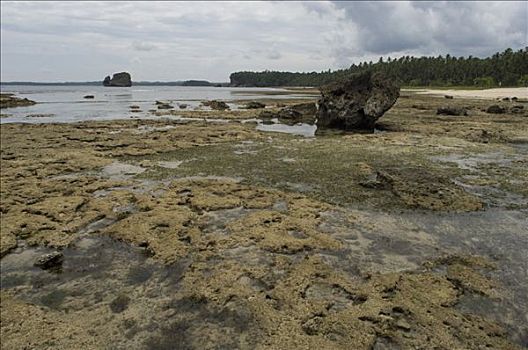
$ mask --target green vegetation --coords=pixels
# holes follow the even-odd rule
[[[404,56],[397,59],[389,58],[385,60],[381,57],[377,63],[369,62],[363,62],[358,65],[354,64],[349,69],[331,71],[299,73],[270,71],[256,72],[233,72],[230,77],[231,85],[236,86],[257,86],[261,87],[280,86],[320,86],[344,77],[350,74],[367,70],[380,71],[399,81],[402,85],[411,86],[474,86],[482,88],[513,86],[528,86],[528,47],[515,52],[508,48],[504,52],[495,54],[488,58],[464,57],[454,57],[449,55],[434,57],[422,57]]]

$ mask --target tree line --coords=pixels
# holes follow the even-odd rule
[[[267,71],[257,72],[246,71],[231,73],[230,78],[230,86],[248,86],[265,87],[288,86],[320,86],[345,77],[350,74],[370,70],[376,72],[383,72],[404,86],[439,86],[443,87],[456,86],[473,86],[482,88],[528,86],[528,47],[515,51],[509,48],[502,52],[498,52],[487,58],[467,57],[455,57],[450,55],[433,57],[424,57],[405,56],[395,59],[381,57],[378,62],[362,62],[358,64],[353,64],[347,69],[322,71],[318,72],[291,72]]]

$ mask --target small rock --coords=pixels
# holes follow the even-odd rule
[[[9,93],[0,93],[0,108],[7,108],[23,106],[28,106],[36,104],[36,102],[28,99],[26,98],[20,98],[13,95],[15,94]]]
[[[93,95],[86,95],[82,98],[87,99],[93,99],[96,97]]]
[[[53,269],[59,269],[62,265],[64,258],[63,254],[58,251],[56,251],[51,253],[45,254],[41,256],[35,261],[34,266],[38,267],[44,270]]]
[[[518,99],[517,97],[513,97],[512,96],[511,101],[515,102],[519,100]]]
[[[372,348],[372,350],[398,350],[401,348],[391,339],[387,337],[379,336],[376,340]]]
[[[181,109],[185,109],[189,106],[186,104],[180,104],[177,106]]]
[[[506,112],[506,108],[502,107],[498,105],[490,105],[486,110],[487,113],[496,114],[502,114]]]
[[[449,106],[445,106],[443,107],[439,107],[437,110],[437,115],[441,115],[460,116],[467,116],[467,108]]]
[[[53,117],[56,115],[52,114],[30,114],[25,116],[28,118],[40,118]]]
[[[140,106],[136,105],[132,105],[131,104],[130,109],[140,109]]]
[[[510,101],[510,98],[509,97],[506,97],[502,98],[502,101]]]
[[[258,109],[265,108],[265,104],[257,101],[253,101],[246,103],[245,108],[248,109]]]
[[[397,328],[402,329],[402,330],[407,332],[411,330],[411,327],[409,323],[404,319],[399,319],[395,324]]]
[[[171,109],[175,108],[171,105],[167,103],[168,104],[158,104],[157,108],[160,109]]]
[[[214,110],[225,110],[229,109],[229,106],[224,102],[222,101],[213,100],[209,101],[205,101],[201,103],[205,106],[207,106]]]
[[[453,99],[453,96],[451,95],[445,95],[444,97],[447,99]]]
[[[511,113],[515,114],[519,114],[524,112],[524,106],[520,105],[515,105],[517,106],[513,106],[510,110]]]

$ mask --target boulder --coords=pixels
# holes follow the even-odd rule
[[[498,105],[490,105],[486,110],[487,113],[496,114],[501,114],[506,113],[506,108],[502,107]]]
[[[115,73],[111,79],[110,76],[105,77],[104,82],[103,80],[103,85],[109,87],[129,87],[132,85],[131,78],[130,74],[127,72],[122,72],[118,73]]]
[[[445,106],[443,107],[439,107],[437,110],[437,115],[441,115],[460,116],[466,116],[468,115],[467,110],[466,108],[460,107],[449,106]]]
[[[386,111],[390,109],[399,97],[399,86],[390,79],[380,73],[373,73],[369,71],[351,75],[347,79],[330,84],[320,88],[322,96],[318,103],[319,107],[317,114],[317,129],[332,128],[350,130],[363,130],[374,131],[374,127],[375,123]]]

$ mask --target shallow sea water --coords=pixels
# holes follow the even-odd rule
[[[200,108],[201,102],[205,100],[251,100],[264,97],[276,99],[293,98],[313,98],[313,96],[294,93],[290,95],[285,89],[267,88],[198,87],[166,86],[136,86],[120,88],[97,86],[43,86],[9,85],[0,87],[1,93],[15,93],[18,97],[27,98],[38,103],[32,106],[1,109],[2,113],[10,116],[0,119],[0,123],[11,123],[15,122],[36,123],[71,122],[92,120],[136,119],[141,118],[153,119],[160,118],[151,114],[148,110],[157,110],[156,101],[170,102],[174,107],[175,111],[179,110],[179,104],[186,104],[188,109]],[[140,112],[131,112],[131,105],[139,106]],[[239,105],[229,102],[230,107],[236,109]],[[85,95],[93,95],[95,99],[84,99]]]

